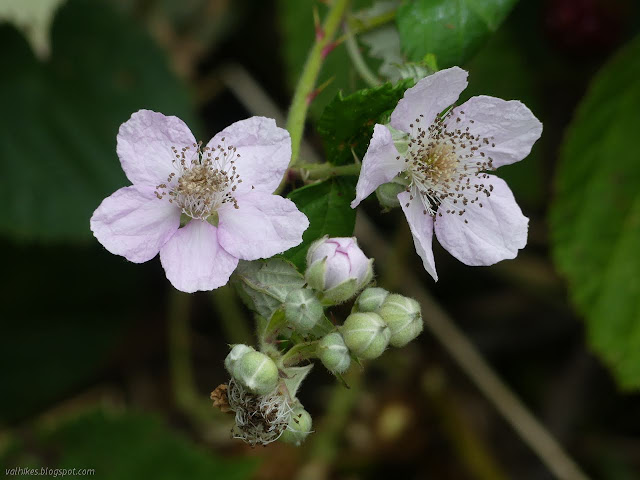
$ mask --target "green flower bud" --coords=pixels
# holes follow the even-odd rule
[[[333,373],[344,373],[349,367],[351,362],[351,358],[347,347],[342,336],[339,332],[333,332],[322,338],[318,344],[317,351],[318,356],[326,368]]]
[[[285,316],[288,322],[296,329],[303,332],[311,330],[318,322],[322,317],[323,313],[323,309],[322,305],[315,295],[313,291],[309,289],[300,289],[289,292],[284,303],[285,312]]]
[[[403,185],[391,182],[392,183],[385,183],[381,185],[375,190],[376,196],[380,204],[384,207],[389,209],[399,207],[401,202],[397,199],[398,194],[406,190],[406,187]]]
[[[346,320],[344,324],[340,329],[346,345],[351,351],[359,357],[370,360],[376,358],[382,354],[388,345],[392,331],[378,314],[371,312],[366,313],[352,313]]]
[[[423,331],[423,323],[421,315],[421,311],[419,303],[413,299],[396,294],[390,294],[385,300],[382,306],[378,312],[391,331],[390,345],[397,347],[403,347],[418,336]]]
[[[242,344],[235,344],[227,356],[224,363],[227,370],[232,376],[235,365],[240,358],[245,354],[249,352],[255,351],[252,347]]]
[[[279,378],[278,368],[271,358],[261,352],[253,351],[244,354],[235,364],[232,375],[237,381],[251,392],[260,395],[266,395],[272,392],[276,388]]]
[[[309,413],[301,407],[296,407],[291,414],[291,418],[287,427],[283,432],[280,438],[281,441],[298,446],[302,444],[306,438],[311,433],[312,427],[312,419]]]
[[[377,312],[389,294],[387,290],[377,287],[371,287],[366,289],[361,293],[356,301],[356,305],[357,311],[364,312]]]

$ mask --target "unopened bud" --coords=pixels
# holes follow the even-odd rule
[[[349,367],[351,362],[351,358],[347,347],[342,336],[339,332],[334,332],[327,335],[320,340],[317,350],[318,356],[326,368],[333,373],[344,373]]]
[[[420,305],[416,300],[396,294],[390,294],[385,300],[378,313],[389,327],[391,331],[390,345],[397,347],[403,347],[418,336],[422,332],[423,326]]]
[[[311,330],[318,322],[322,318],[323,312],[323,306],[317,298],[312,290],[308,289],[299,289],[290,292],[287,296],[284,305],[286,320],[296,329],[303,332]]]
[[[227,370],[229,374],[233,375],[234,369],[237,362],[244,354],[255,351],[252,347],[242,344],[235,344],[227,356],[224,363]]]
[[[387,290],[377,287],[371,287],[364,290],[359,296],[356,302],[357,311],[364,312],[377,312],[389,294]]]
[[[307,253],[307,270],[304,274],[308,284],[315,289],[323,292],[323,302],[329,304],[337,304],[348,300],[370,282],[373,276],[372,260],[368,259],[358,246],[355,238],[329,238],[325,236],[312,244]]]
[[[388,326],[378,314],[371,312],[365,313],[352,313],[346,320],[344,324],[340,329],[346,345],[351,351],[359,357],[366,359],[373,359],[379,357],[384,351],[389,343],[391,332]]]
[[[309,413],[301,407],[296,407],[291,414],[291,418],[287,427],[280,436],[280,440],[286,443],[289,443],[297,446],[301,445],[312,430],[312,419]]]
[[[278,368],[271,358],[261,352],[253,351],[244,354],[235,364],[232,375],[237,381],[251,392],[260,395],[266,395],[272,392],[276,388],[279,378]]]

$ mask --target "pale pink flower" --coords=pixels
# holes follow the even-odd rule
[[[359,288],[371,279],[371,261],[365,255],[359,247],[355,237],[335,237],[329,238],[325,236],[312,244],[307,253],[307,267],[309,268],[317,262],[325,262],[320,289],[328,290],[351,279],[355,279]]]
[[[303,233],[310,223],[290,200],[272,194],[281,180],[290,160],[291,144],[288,131],[277,127],[273,119],[254,117],[234,123],[218,134],[204,147],[198,144],[188,127],[179,118],[141,109],[121,126],[117,138],[117,151],[123,170],[133,185],[119,189],[101,203],[92,216],[90,226],[95,236],[107,250],[137,263],[146,262],[159,254],[168,279],[176,289],[188,292],[214,289],[226,284],[239,259],[252,260],[271,257],[301,243]],[[181,217],[188,222],[181,227]]]
[[[356,189],[356,198],[352,203],[353,209],[380,185],[399,175],[409,186],[397,196],[409,224],[417,252],[423,260],[424,268],[437,280],[432,248],[433,232],[446,250],[466,265],[490,265],[502,260],[514,258],[527,241],[528,220],[522,213],[506,183],[501,179],[485,172],[520,161],[528,155],[532,146],[541,135],[542,125],[527,107],[518,101],[508,101],[486,96],[477,96],[443,114],[458,98],[467,85],[467,72],[455,66],[424,78],[406,92],[391,115],[390,127],[400,132],[394,132],[397,148],[390,128],[377,124],[362,164],[362,169]]]

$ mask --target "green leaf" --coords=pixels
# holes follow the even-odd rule
[[[306,267],[306,254],[311,243],[325,235],[336,237],[352,236],[355,225],[356,211],[349,206],[355,195],[355,189],[356,179],[348,177],[337,177],[303,187],[292,192],[288,196],[309,219],[310,225],[303,235],[303,242],[299,245],[282,254],[297,266],[302,272]]]
[[[640,83],[640,36],[636,38],[609,62],[595,77],[567,132],[556,177],[557,194],[550,213],[554,260],[568,279],[572,299],[586,318],[589,341],[592,347],[612,369],[621,387],[628,389],[640,387],[640,254],[640,160],[637,153],[637,138],[640,131]]]
[[[240,296],[250,308],[268,320],[283,304],[289,292],[304,287],[305,281],[303,277],[291,263],[281,258],[273,258],[268,260],[261,260],[249,262],[240,261],[234,275],[234,281],[240,292]]]
[[[52,55],[45,64],[37,60],[21,35],[9,25],[0,26],[0,63],[12,66],[4,69],[0,79],[0,156],[2,160],[2,186],[0,197],[0,233],[22,238],[48,240],[90,239],[89,218],[102,199],[129,183],[122,171],[115,149],[118,127],[140,108],[147,108],[180,117],[192,126],[194,121],[186,88],[169,70],[165,56],[134,22],[117,14],[104,1],[70,0],[57,12],[52,31]]]
[[[404,2],[398,9],[396,19],[404,52],[412,61],[420,61],[428,54],[434,54],[441,69],[462,64],[474,54],[491,33],[495,32],[517,0],[410,0]]]
[[[318,123],[318,130],[323,138],[328,162],[336,165],[342,165],[354,162],[353,153],[361,160],[367,150],[374,126],[393,110],[404,94],[405,90],[413,85],[414,81],[409,79],[396,84],[386,83],[378,87],[360,90],[345,97],[340,92],[325,109]]]
[[[154,416],[148,414],[127,412],[123,413],[102,409],[96,409],[53,424],[41,427],[30,438],[29,444],[24,446],[17,442],[1,457],[3,468],[22,467],[72,469],[95,469],[90,478],[116,480],[134,480],[151,477],[155,480],[173,480],[179,478],[187,478],[191,480],[209,480],[213,479],[242,480],[250,478],[256,469],[256,461],[252,459],[221,457],[199,447],[172,431]]]

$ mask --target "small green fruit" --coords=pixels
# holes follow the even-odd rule
[[[322,317],[323,313],[323,309],[322,305],[315,295],[313,291],[309,289],[299,289],[290,292],[287,296],[284,305],[286,319],[294,328],[302,332],[310,331],[318,322]]]
[[[356,302],[357,311],[364,312],[377,312],[389,294],[387,290],[377,287],[371,287],[364,290],[359,296]]]
[[[278,368],[271,358],[261,352],[253,351],[244,354],[235,364],[232,375],[237,381],[251,392],[260,395],[266,395],[272,392],[277,387],[279,378]]]
[[[233,375],[234,367],[238,360],[245,354],[249,352],[255,351],[252,347],[242,344],[235,344],[227,356],[224,363],[227,370],[229,374]]]
[[[292,444],[297,446],[301,445],[312,430],[312,419],[309,413],[301,407],[295,407],[291,415],[291,419],[287,427],[283,432],[280,438],[281,441]]]
[[[388,346],[391,334],[391,330],[378,314],[371,312],[361,312],[349,315],[344,324],[340,329],[346,345],[355,355],[364,359],[373,359],[379,357]]]
[[[421,315],[421,311],[419,303],[413,299],[396,294],[390,294],[385,300],[378,313],[389,327],[391,331],[390,345],[397,347],[403,347],[418,336],[423,331],[423,323]]]
[[[351,358],[347,347],[342,336],[339,332],[334,332],[327,335],[320,340],[317,350],[318,356],[326,368],[333,373],[344,373],[349,367],[351,362]]]

